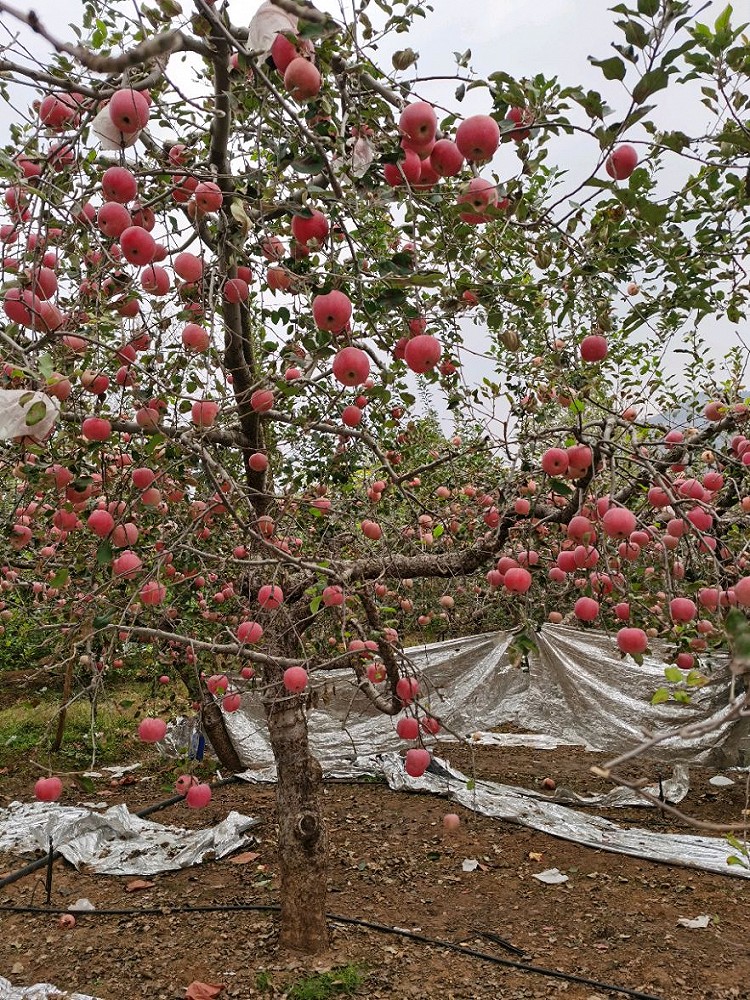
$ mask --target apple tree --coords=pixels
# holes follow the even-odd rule
[[[516,80],[500,69],[475,72],[465,52],[447,72],[450,96],[420,74],[417,53],[396,46],[429,11],[425,4],[361,0],[350,21],[296,0],[267,0],[245,24],[241,4],[160,0],[147,4],[85,0],[82,22],[58,39],[38,16],[0,0],[0,12],[20,29],[0,60],[2,96],[14,116],[0,159],[3,196],[0,420],[5,545],[0,615],[22,614],[58,629],[62,659],[80,650],[95,676],[119,668],[125,648],[141,642],[185,681],[220,761],[234,771],[242,767],[223,720],[249,697],[263,701],[277,767],[283,945],[312,952],[325,947],[326,840],[320,766],[309,751],[306,709],[327,669],[349,666],[358,695],[399,721],[409,774],[421,775],[431,759],[421,742],[441,727],[403,647],[421,631],[520,625],[526,644],[545,619],[608,629],[624,655],[641,656],[656,635],[674,652],[662,696],[688,700],[706,651],[726,644],[727,613],[739,664],[748,654],[742,609],[750,606],[746,545],[750,500],[743,324],[750,287],[743,261],[749,233],[747,46],[728,8],[709,26],[688,1],[644,0],[616,6],[614,55],[592,60],[621,97],[615,111],[598,92],[537,74]],[[695,107],[693,135],[659,125],[658,100],[667,91]],[[588,166],[568,178],[555,155],[563,139]],[[146,716],[138,729],[146,742],[160,739],[165,722]],[[700,331],[726,339],[726,359],[712,359]],[[35,63],[23,41],[30,31],[49,56]],[[185,786],[190,805],[205,804],[208,789]],[[59,796],[59,783],[44,783],[40,796]]]

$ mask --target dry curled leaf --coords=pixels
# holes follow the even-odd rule
[[[257,852],[244,852],[228,859],[229,863],[237,865],[247,864],[256,860],[261,855]]]
[[[194,981],[187,987],[185,995],[186,1000],[212,1000],[220,994],[225,988],[224,984],[211,984],[199,981]]]
[[[155,886],[154,882],[141,879],[136,879],[129,882],[125,887],[125,892],[133,892],[135,891],[149,889]]]

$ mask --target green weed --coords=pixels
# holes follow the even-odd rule
[[[354,995],[365,979],[365,975],[354,965],[348,965],[337,969],[305,978],[292,985],[287,994],[288,1000],[329,1000],[334,997]]]

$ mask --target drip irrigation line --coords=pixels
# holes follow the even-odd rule
[[[0,879],[0,889],[15,882],[28,875],[47,867],[47,890],[49,895],[51,887],[51,866],[54,861],[61,857],[60,849],[50,850],[42,857],[28,864],[14,872]],[[177,794],[166,799],[137,811],[134,815],[140,818],[145,818],[172,805],[179,803],[185,799],[185,795]],[[237,776],[233,775],[217,781],[212,784],[212,789],[241,782]]]
[[[422,934],[371,921],[334,914],[326,914],[326,918],[334,923],[366,928],[375,932],[397,936],[432,946],[442,948],[505,967],[528,973],[533,973],[623,995],[636,1000],[662,1000],[654,995],[557,970],[503,958],[452,942],[428,937]],[[136,908],[124,908],[85,910],[9,905],[0,906],[0,914],[8,912],[42,915],[57,915],[72,914],[77,917],[98,916],[166,916],[177,913],[252,912],[279,913],[282,908],[277,904],[210,904]]]

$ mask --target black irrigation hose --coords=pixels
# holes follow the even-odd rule
[[[335,923],[365,928],[381,933],[394,935],[452,951],[495,964],[524,972],[534,973],[627,996],[636,1000],[662,1000],[653,995],[548,968],[505,959],[451,942],[427,937],[421,934],[370,921],[333,914],[326,914],[327,919]],[[23,906],[0,906],[0,914],[5,912],[55,915],[72,914],[76,916],[139,916],[169,915],[175,913],[238,912],[246,911],[279,913],[281,908],[278,904],[214,904],[202,905],[167,906],[156,908],[135,908],[84,910]]]
[[[0,889],[17,881],[24,877],[52,864],[56,860],[61,856],[60,850],[55,850],[30,863],[18,870],[0,879]],[[138,811],[134,815],[140,818],[146,817],[184,800],[185,795],[179,794]],[[234,775],[227,778],[214,782],[211,787],[216,788],[235,783],[239,783],[241,779]]]

